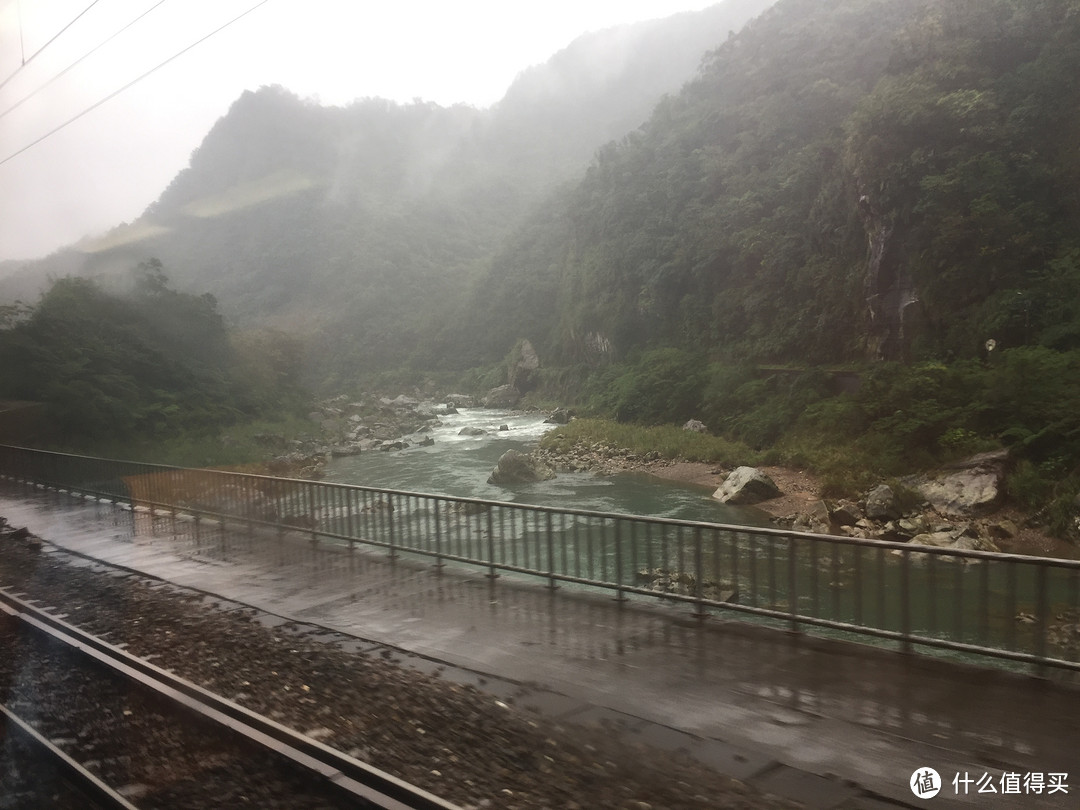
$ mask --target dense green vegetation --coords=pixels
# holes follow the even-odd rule
[[[214,442],[221,429],[258,418],[281,418],[304,402],[299,382],[302,354],[296,341],[283,334],[266,332],[230,335],[211,295],[193,296],[171,289],[161,263],[153,259],[138,266],[124,290],[110,290],[92,280],[69,277],[55,281],[35,306],[14,311],[0,334],[0,397],[45,404],[51,444],[82,449],[116,446],[129,447],[203,436]]]
[[[838,370],[815,367],[782,369],[703,362],[693,354],[673,349],[646,352],[638,361],[619,364],[592,379],[592,396],[583,401],[582,412],[594,418],[578,420],[544,439],[553,449],[576,443],[608,442],[643,452],[656,451],[667,457],[730,464],[769,463],[811,468],[824,476],[825,495],[852,497],[883,479],[895,479],[985,451],[1008,448],[1015,465],[1007,485],[1015,503],[1033,512],[1045,511],[1049,525],[1062,535],[1074,532],[1080,476],[1080,350],[1060,351],[1044,346],[1010,348],[982,360],[907,363],[881,362],[839,370],[839,375],[860,381],[856,390],[843,392],[837,382]],[[712,434],[702,437],[674,426],[689,418],[702,419]],[[643,427],[666,422],[668,428]]]
[[[550,292],[524,307],[493,313],[484,324],[494,341],[505,344],[514,315],[543,354],[567,361],[589,360],[599,340],[619,359],[662,345],[693,349],[730,362],[834,362],[870,358],[905,360],[972,358],[989,337],[1003,347],[1037,344],[1065,350],[1076,346],[1080,293],[1080,238],[1074,226],[1080,213],[1080,166],[1074,146],[1080,138],[1080,6],[1073,0],[898,0],[849,0],[833,3],[784,0],[709,56],[698,79],[660,103],[646,126],[600,149],[584,180],[552,211],[542,212],[495,260],[477,298],[514,303],[510,290]]]

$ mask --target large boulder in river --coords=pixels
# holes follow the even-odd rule
[[[964,516],[974,515],[991,511],[1001,498],[1009,451],[1001,450],[977,455],[951,465],[943,470],[916,483],[914,488],[942,515]]]
[[[777,486],[767,474],[755,468],[743,466],[737,468],[728,476],[720,487],[713,493],[713,497],[725,503],[736,505],[751,505],[776,497],[782,494]]]
[[[484,407],[491,408],[511,408],[517,405],[521,398],[521,393],[518,389],[511,385],[504,385],[492,389],[484,398],[483,403]]]
[[[531,483],[551,479],[556,477],[554,470],[532,455],[513,450],[509,450],[501,456],[496,466],[487,480],[488,484],[505,485],[521,483]]]

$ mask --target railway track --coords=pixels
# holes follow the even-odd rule
[[[6,590],[0,588],[0,645],[18,651],[0,671],[0,686],[7,743],[28,761],[59,775],[56,786],[50,784],[50,806],[80,806],[77,800],[63,799],[69,789],[102,808],[221,806],[313,808],[384,808],[388,810],[455,810],[455,805],[221,697],[83,631]],[[22,806],[34,806],[35,798],[27,795]]]

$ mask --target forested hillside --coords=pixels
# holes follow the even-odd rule
[[[287,336],[265,331],[229,334],[212,295],[195,296],[174,291],[160,262],[151,259],[106,287],[89,279],[70,277],[56,281],[33,307],[3,307],[0,314],[0,398],[41,402],[46,408],[49,440],[64,447],[98,447],[106,440],[161,440],[180,435],[215,434],[223,427],[264,414],[275,417],[304,403],[300,380],[302,353],[298,344]]]
[[[976,357],[989,338],[1001,349],[1031,343],[1064,349],[1080,346],[1080,82],[1080,5],[1074,0],[851,0],[830,3],[784,0],[710,55],[697,81],[662,102],[644,127],[600,149],[581,184],[550,205],[499,253],[472,306],[484,318],[482,346],[524,335],[563,363],[620,359],[649,346],[689,347],[731,361],[822,363],[861,360]]]
[[[183,170],[141,219],[82,249],[90,251],[78,267],[72,254],[61,254],[35,268],[36,275],[110,274],[152,257],[160,258],[181,290],[213,292],[229,320],[243,324],[271,323],[312,339],[315,381],[405,364],[468,291],[501,243],[555,186],[579,178],[598,145],[644,123],[663,92],[674,92],[692,78],[704,53],[774,0],[728,0],[707,10],[583,35],[545,64],[525,69],[500,103],[490,110],[362,99],[345,107],[323,107],[276,86],[245,93],[215,125]]]

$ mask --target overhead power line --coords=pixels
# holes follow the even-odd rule
[[[71,118],[15,152],[0,160],[0,165],[4,164],[32,148],[92,111],[99,107],[189,51],[222,31],[268,2],[270,0],[261,0],[257,4],[230,20],[193,43],[103,98],[83,110]]]
[[[87,58],[138,22],[168,0],[160,0],[156,4],[125,25],[44,83],[12,105],[0,114],[0,120],[67,73]]]
[[[29,57],[25,57],[25,51],[23,51],[21,65],[11,74],[0,83],[0,90],[38,55],[43,51],[72,26],[76,22],[101,0],[94,0],[89,5],[50,39]],[[21,2],[19,7],[20,15],[20,42],[22,42],[21,7]]]

